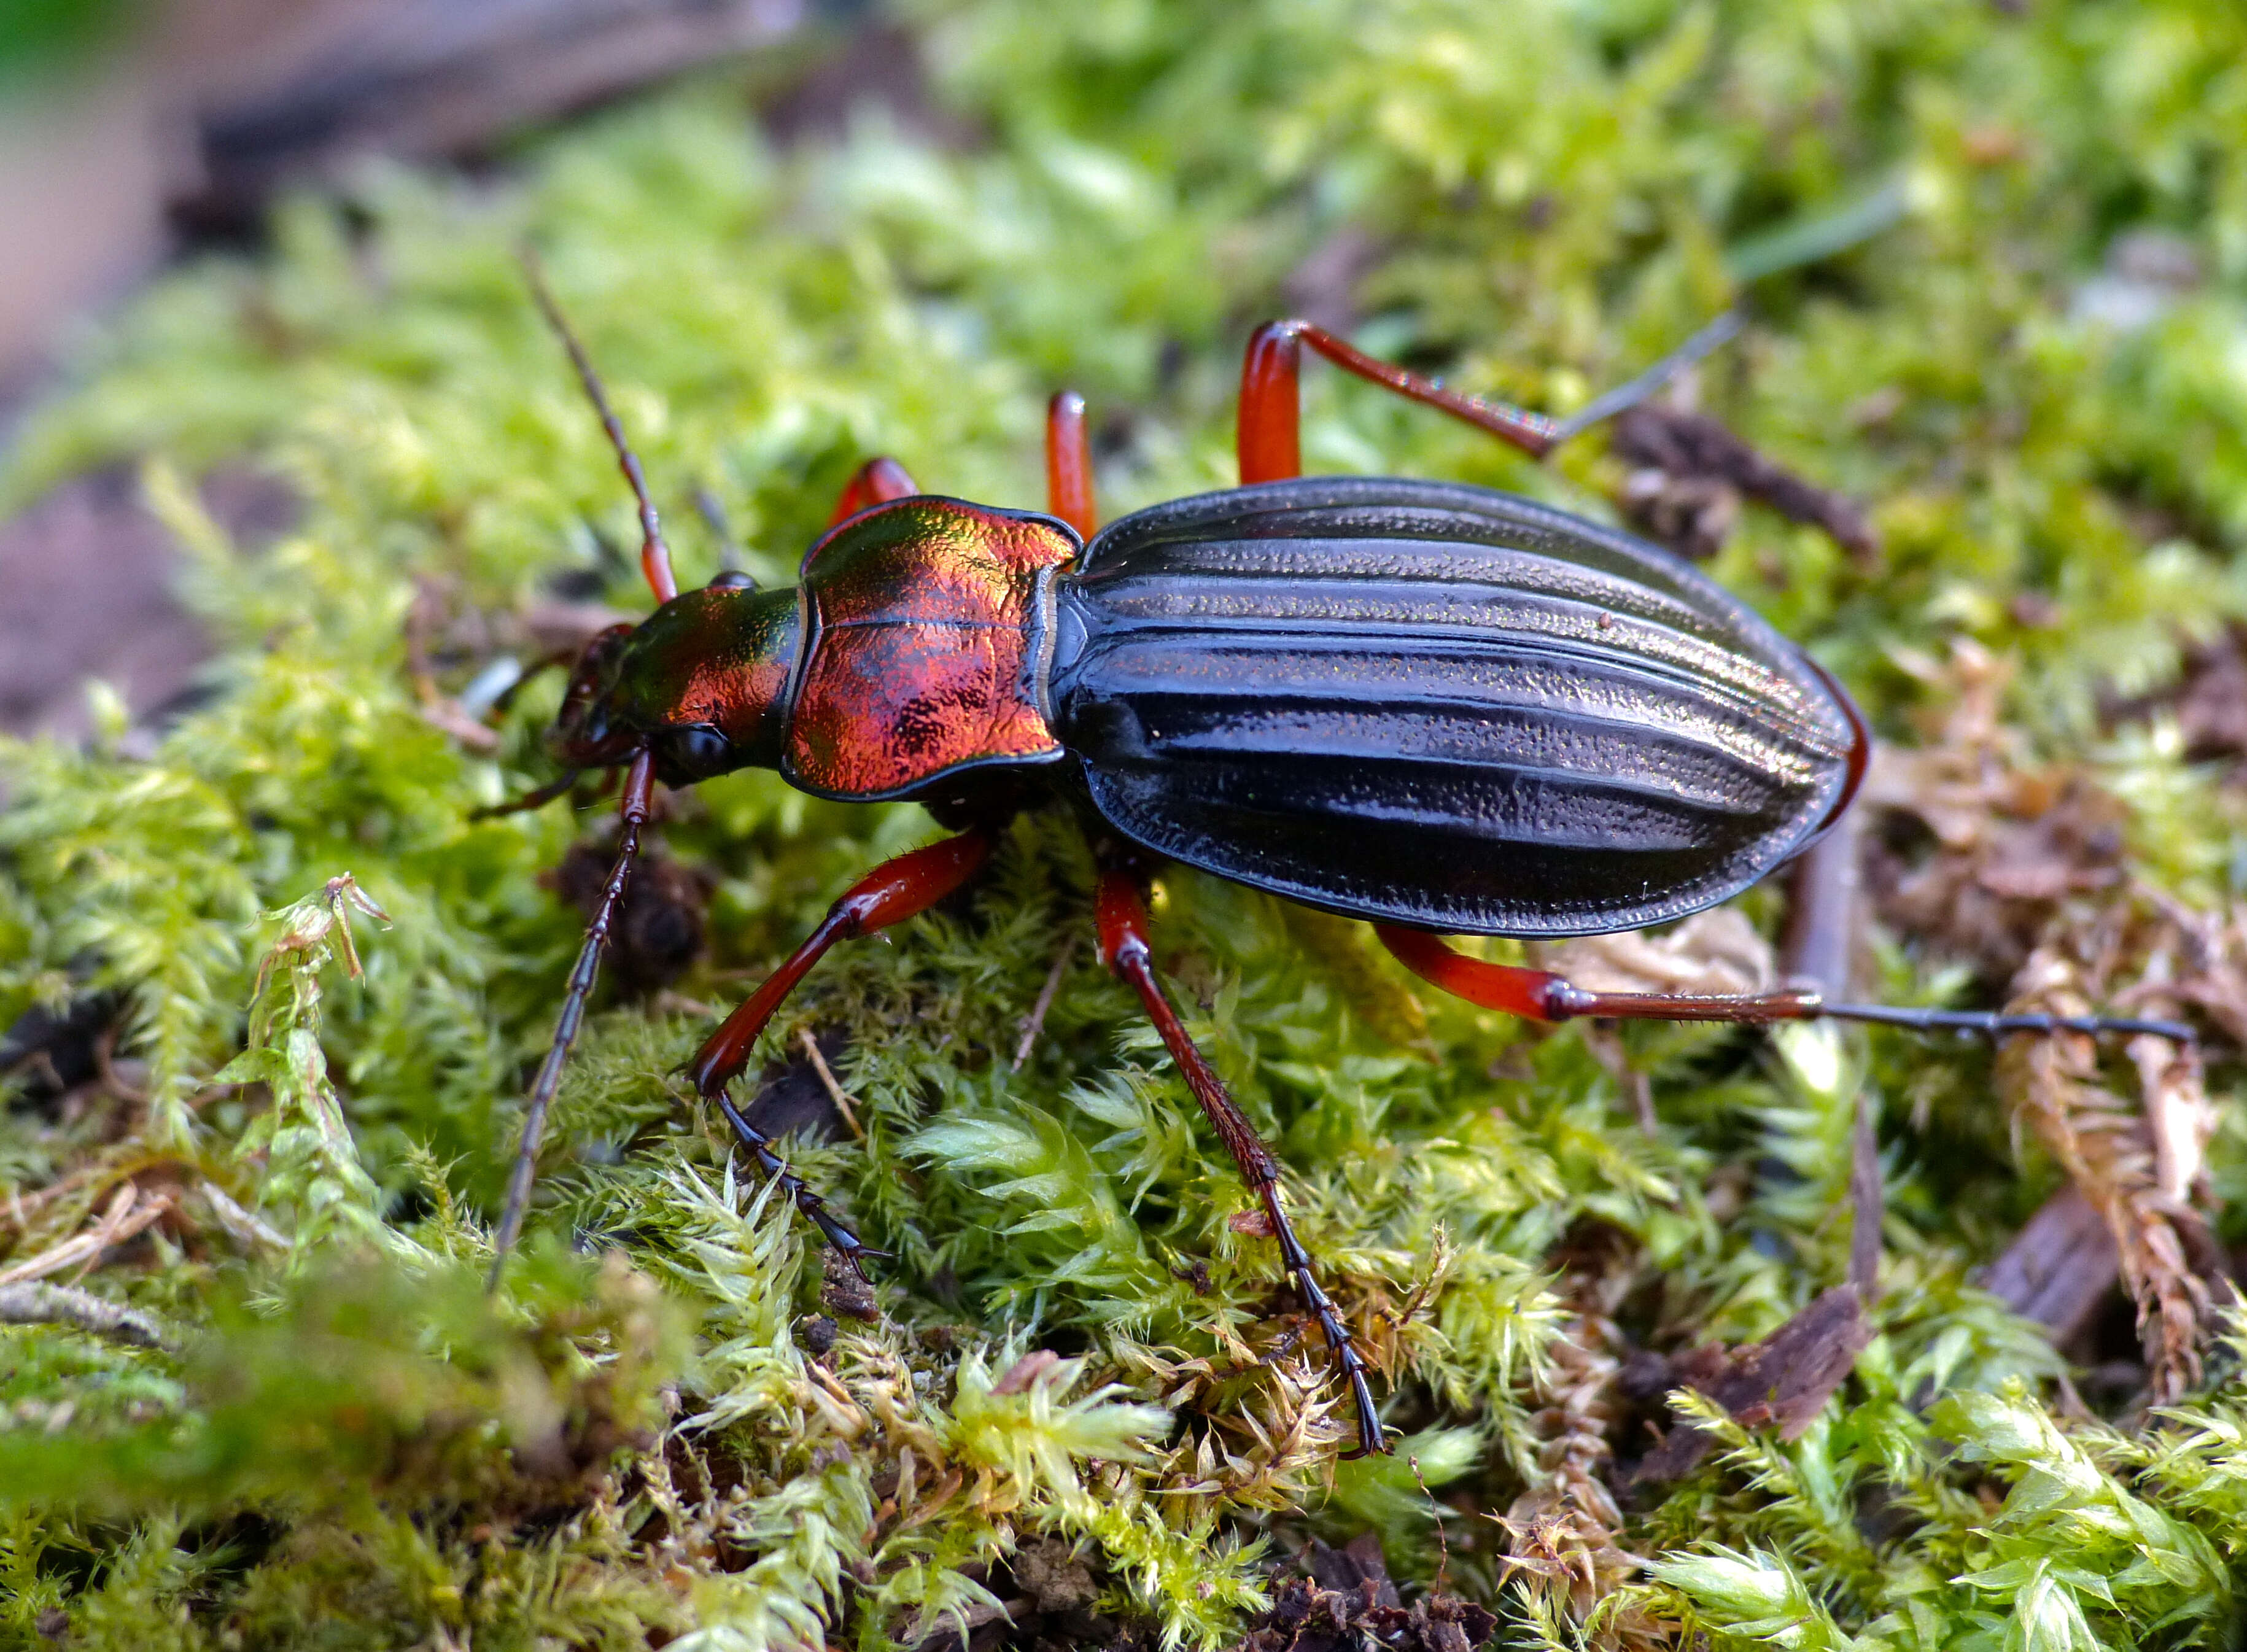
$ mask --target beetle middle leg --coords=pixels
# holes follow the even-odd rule
[[[1359,1445],[1350,1457],[1387,1452],[1367,1372],[1368,1367],[1335,1302],[1313,1276],[1311,1260],[1279,1198],[1280,1165],[1187,1033],[1155,974],[1148,936],[1149,921],[1137,873],[1126,864],[1103,869],[1097,887],[1096,909],[1101,959],[1137,990],[1164,1043],[1211,1123],[1235,1159],[1241,1176],[1261,1202],[1285,1266],[1306,1308],[1318,1321],[1332,1358],[1349,1385],[1356,1414]]]
[[[1045,449],[1049,513],[1068,523],[1088,542],[1098,528],[1083,398],[1072,391],[1063,391],[1055,394],[1048,404]]]
[[[886,1254],[871,1250],[825,1207],[825,1203],[772,1151],[770,1139],[748,1123],[727,1095],[727,1086],[744,1070],[758,1038],[789,995],[833,944],[875,932],[922,912],[962,886],[987,861],[995,841],[990,829],[977,827],[957,836],[891,858],[863,877],[835,902],[822,922],[757,990],[726,1019],[685,1067],[700,1096],[718,1106],[732,1130],[803,1213],[864,1278],[864,1256]]]

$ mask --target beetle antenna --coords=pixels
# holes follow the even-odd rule
[[[1814,1011],[1815,1016],[1899,1027],[1923,1031],[1953,1030],[1995,1036],[2017,1033],[2151,1035],[2182,1043],[2196,1042],[2196,1031],[2187,1023],[2155,1019],[1943,1010],[1917,1007],[1822,1002]]]
[[[1737,337],[1745,324],[1745,311],[1737,305],[1723,312],[1666,355],[1631,379],[1600,395],[1573,415],[1556,423],[1552,434],[1552,445],[1556,447],[1588,428],[1644,401],[1686,370]]]
[[[551,1044],[531,1087],[501,1224],[494,1239],[495,1254],[487,1287],[495,1291],[523,1222],[550,1109],[597,979],[601,956],[608,942],[611,925],[627,889],[638,852],[640,833],[652,809],[653,755],[644,749],[634,757],[623,788],[618,852],[573,970]]]
[[[652,501],[642,468],[606,397],[604,387],[546,282],[536,250],[526,242],[518,255],[536,303],[560,339],[618,456],[619,466],[635,496],[643,537],[641,566],[659,604],[668,602],[679,593],[668,547],[662,536],[658,514]]]
[[[734,539],[723,506],[708,487],[697,485],[693,496],[697,511],[718,543],[721,573],[743,573],[740,550]]]

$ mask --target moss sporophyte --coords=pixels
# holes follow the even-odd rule
[[[2233,1630],[2247,1423],[2222,1265],[2240,1228],[2247,387],[2237,374],[2247,242],[2237,9],[2189,1],[1709,7],[941,1],[893,14],[926,83],[897,115],[863,112],[782,145],[766,133],[782,68],[763,61],[528,136],[474,175],[374,166],[280,202],[256,249],[197,257],[86,340],[0,480],[9,509],[125,464],[185,559],[181,591],[217,651],[196,699],[157,725],[106,694],[85,747],[0,747],[0,1640],[85,1647],[1520,1644],[2182,1648]],[[1787,652],[1741,666],[1739,625],[1708,668],[1750,671],[1727,749],[1772,817],[1814,825],[1852,740],[1814,657],[1878,734],[1853,869],[1871,921],[1835,932],[1878,1004],[2191,1021],[2197,1050],[2155,1039],[1930,1040],[1827,1025],[1544,1027],[1427,989],[1329,890],[1316,909],[1240,883],[1130,823],[1246,804],[1133,767],[1199,700],[1161,700],[1150,604],[1191,599],[1211,578],[1148,541],[1112,578],[1046,559],[1090,522],[1094,477],[1113,534],[1241,481],[1235,354],[1257,318],[1300,314],[1377,360],[1563,419],[1746,301],[1738,338],[1543,462],[1342,372],[1306,375],[1295,488],[1400,476],[1547,506],[1579,549],[1620,526],[1708,558],[1681,590],[1725,592]],[[737,676],[810,663],[818,614],[776,601],[870,454],[950,499],[995,502],[923,522],[947,549],[936,618],[990,618],[946,683],[1066,686],[1077,720],[1002,693],[981,721],[932,707],[926,751],[1102,747],[1119,837],[1172,853],[1150,894],[1149,978],[1274,1161],[1280,1204],[1365,1372],[1392,1450],[1339,1460],[1357,1438],[1318,1317],[1304,1314],[1269,1212],[1171,1060],[1137,988],[1089,944],[1100,933],[1095,844],[1067,806],[988,826],[960,891],[884,932],[834,949],[753,1048],[728,1101],[847,1231],[896,1253],[864,1287],[676,1068],[869,868],[935,835],[851,763],[859,698],[801,731],[809,790],[754,765],[654,789],[601,982],[585,999],[522,1238],[488,1294],[523,1096],[618,853],[606,808],[477,815],[551,779],[557,720],[598,740],[533,665],[639,622],[642,536],[598,423],[534,307],[515,249],[527,238],[585,334],[700,615],[737,644]],[[1658,933],[1464,942],[1453,957],[1591,990],[1753,997],[1772,992],[1784,891],[1766,883]],[[878,597],[884,550],[917,507],[860,481],[858,526],[830,542],[833,604]],[[714,751],[791,755],[748,700],[664,748],[683,781]],[[252,467],[296,501],[292,525],[249,544],[211,478]],[[1061,386],[1083,393],[1088,469],[1040,419]],[[693,684],[636,677],[610,733]],[[1588,657],[1661,640],[1624,606]],[[1436,857],[1387,855],[1366,888],[1434,876]]]

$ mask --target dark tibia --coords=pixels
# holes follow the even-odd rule
[[[776,1180],[786,1195],[821,1232],[828,1243],[844,1257],[862,1280],[871,1281],[863,1261],[864,1258],[889,1259],[892,1253],[864,1246],[851,1230],[829,1210],[824,1201],[772,1150],[771,1139],[750,1124],[722,1089],[714,1097],[733,1131],[768,1175]]]
[[[895,459],[879,455],[864,462],[853,474],[840,496],[827,525],[832,528],[869,506],[913,495],[920,491],[915,481]]]
[[[1148,940],[1148,918],[1135,872],[1121,866],[1103,870],[1098,884],[1097,915],[1103,961],[1134,987],[1167,1048],[1212,1124],[1237,1162],[1241,1176],[1262,1204],[1288,1276],[1325,1336],[1334,1363],[1343,1374],[1356,1409],[1359,1444],[1352,1457],[1387,1451],[1363,1360],[1335,1304],[1313,1275],[1311,1261],[1278,1197],[1279,1165],[1186,1032],[1155,975]]]
[[[629,883],[642,830],[652,809],[652,755],[644,751],[633,759],[625,782],[620,806],[621,826],[616,858],[570,976],[554,1037],[527,1099],[526,1113],[499,1229],[495,1237],[495,1256],[488,1283],[496,1290],[509,1254],[520,1232],[536,1174],[536,1159],[550,1109],[598,976],[600,958]]]
[[[1745,324],[1744,314],[1738,308],[1722,313],[1635,378],[1607,392],[1554,427],[1551,445],[1557,446],[1583,431],[1649,399],[1678,374],[1738,336]]]
[[[1072,526],[1088,542],[1097,529],[1097,520],[1083,399],[1072,391],[1057,393],[1049,401],[1045,448],[1048,512]]]
[[[2180,1042],[2194,1042],[2197,1033],[2189,1024],[2163,1020],[2107,1016],[2066,1016],[2041,1014],[2007,1014],[1836,1003],[1820,1004],[1818,1014],[1827,1018],[1901,1027],[1925,1031],[1950,1030],[1986,1034],[2078,1033],[2086,1034],[2152,1035]]]
[[[1951,1029],[1991,1034],[2066,1032],[2153,1035],[2191,1042],[2196,1034],[2184,1023],[2120,1017],[2021,1014],[1827,1003],[1814,991],[1795,990],[1735,997],[1589,992],[1546,971],[1486,963],[1453,952],[1440,937],[1423,932],[1376,925],[1381,941],[1406,967],[1437,987],[1484,1007],[1546,1022],[1585,1017],[1766,1024],[1786,1021],[1849,1020],[1930,1030]]]

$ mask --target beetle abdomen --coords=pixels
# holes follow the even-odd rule
[[[1328,910],[1451,931],[1530,936],[1595,932],[1663,921],[1717,902],[1756,881],[1802,846],[1845,797],[1862,752],[1854,713],[1797,649],[1711,581],[1650,544],[1525,500],[1470,487],[1380,478],[1307,478],[1207,495],[1139,511],[1103,530],[1062,586],[1062,638],[1052,692],[1060,734],[1082,760],[1095,806],[1118,830],[1161,854]]]

